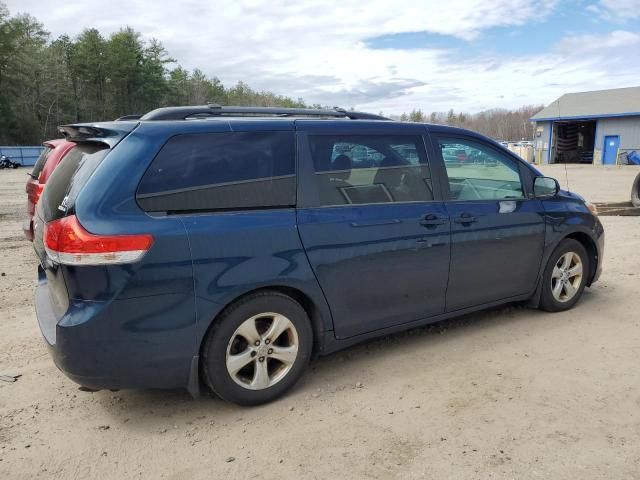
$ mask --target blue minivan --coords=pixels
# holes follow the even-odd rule
[[[35,301],[39,325],[57,366],[76,383],[91,389],[150,388],[186,388],[195,396],[205,387],[228,401],[248,406],[274,400],[295,385],[313,355],[323,355],[367,339],[504,303],[522,301],[551,312],[573,308],[585,289],[599,278],[605,233],[593,206],[575,194],[560,190],[558,184],[489,138],[459,128],[392,121],[372,114],[329,110],[211,106],[159,108],[137,119],[60,127],[66,138],[78,144],[50,177],[36,211],[34,247],[40,263]]]

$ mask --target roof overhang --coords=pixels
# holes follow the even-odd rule
[[[627,117],[640,116],[640,112],[627,112],[629,113],[606,114],[583,115],[577,116],[569,116],[549,117],[537,118],[533,117],[529,119],[532,122],[556,121],[571,120],[592,120],[604,118],[614,118]]]

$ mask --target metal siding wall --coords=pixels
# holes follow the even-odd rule
[[[33,166],[43,150],[43,146],[18,146],[14,147],[4,146],[0,146],[0,155],[5,155],[15,162],[21,163],[22,166]]]
[[[550,148],[549,141],[550,130],[551,126],[551,122],[545,121],[547,122],[536,122],[536,135],[534,138],[534,160],[536,164],[544,164],[548,162],[549,148]],[[543,128],[541,135],[538,138],[537,134],[537,130],[538,126]]]
[[[594,159],[597,154],[600,159],[602,158],[602,153],[604,138],[606,136],[618,135],[620,138],[620,151],[631,151],[636,150],[640,152],[640,115],[633,117],[609,118],[599,119],[595,142],[595,146]]]

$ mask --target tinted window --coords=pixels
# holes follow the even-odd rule
[[[41,201],[43,212],[43,219],[47,222],[63,217],[71,210],[80,191],[105,156],[110,151],[105,144],[79,144],[65,156],[65,160],[58,165],[47,182]]]
[[[137,192],[137,199],[142,208],[148,211],[187,211],[288,206],[295,205],[295,160],[294,137],[292,132],[235,132],[230,133],[186,134],[172,137],[159,152],[142,179]]]
[[[315,170],[315,175],[320,205],[331,205],[403,202],[433,200],[431,177],[421,136],[356,135],[352,136],[323,136],[309,136],[310,147]]]
[[[470,140],[457,138],[440,138],[439,143],[449,179],[450,190],[452,199],[457,200],[491,200],[520,199],[524,197],[518,162],[482,143]]]
[[[30,175],[33,179],[38,179],[40,174],[43,169],[50,154],[53,150],[53,147],[45,145],[43,150],[38,158],[35,163],[32,171]]]

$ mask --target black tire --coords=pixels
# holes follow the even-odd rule
[[[578,302],[582,295],[590,272],[590,258],[584,246],[578,241],[571,239],[564,239],[557,247],[549,259],[542,278],[542,286],[540,306],[541,309],[550,312],[555,312],[564,311],[570,309]],[[580,257],[582,264],[582,275],[579,286],[576,290],[576,292],[570,299],[563,301],[559,301],[554,295],[552,289],[552,276],[554,268],[561,258],[566,254],[572,252]]]
[[[636,177],[633,184],[631,194],[631,199],[632,205],[636,207],[640,207],[640,172]]]
[[[212,325],[204,341],[201,355],[202,369],[204,380],[213,392],[224,400],[244,406],[257,405],[269,402],[281,396],[297,382],[305,371],[312,353],[313,334],[309,318],[302,306],[292,298],[276,291],[262,291],[248,296],[229,306]],[[237,383],[232,377],[227,368],[227,350],[238,328],[247,320],[266,311],[285,316],[293,325],[297,334],[298,353],[288,371],[275,384],[259,390],[252,390]],[[279,361],[267,358],[265,365],[280,367]],[[255,368],[256,363],[250,362],[248,369]],[[254,348],[246,344],[245,349]]]

